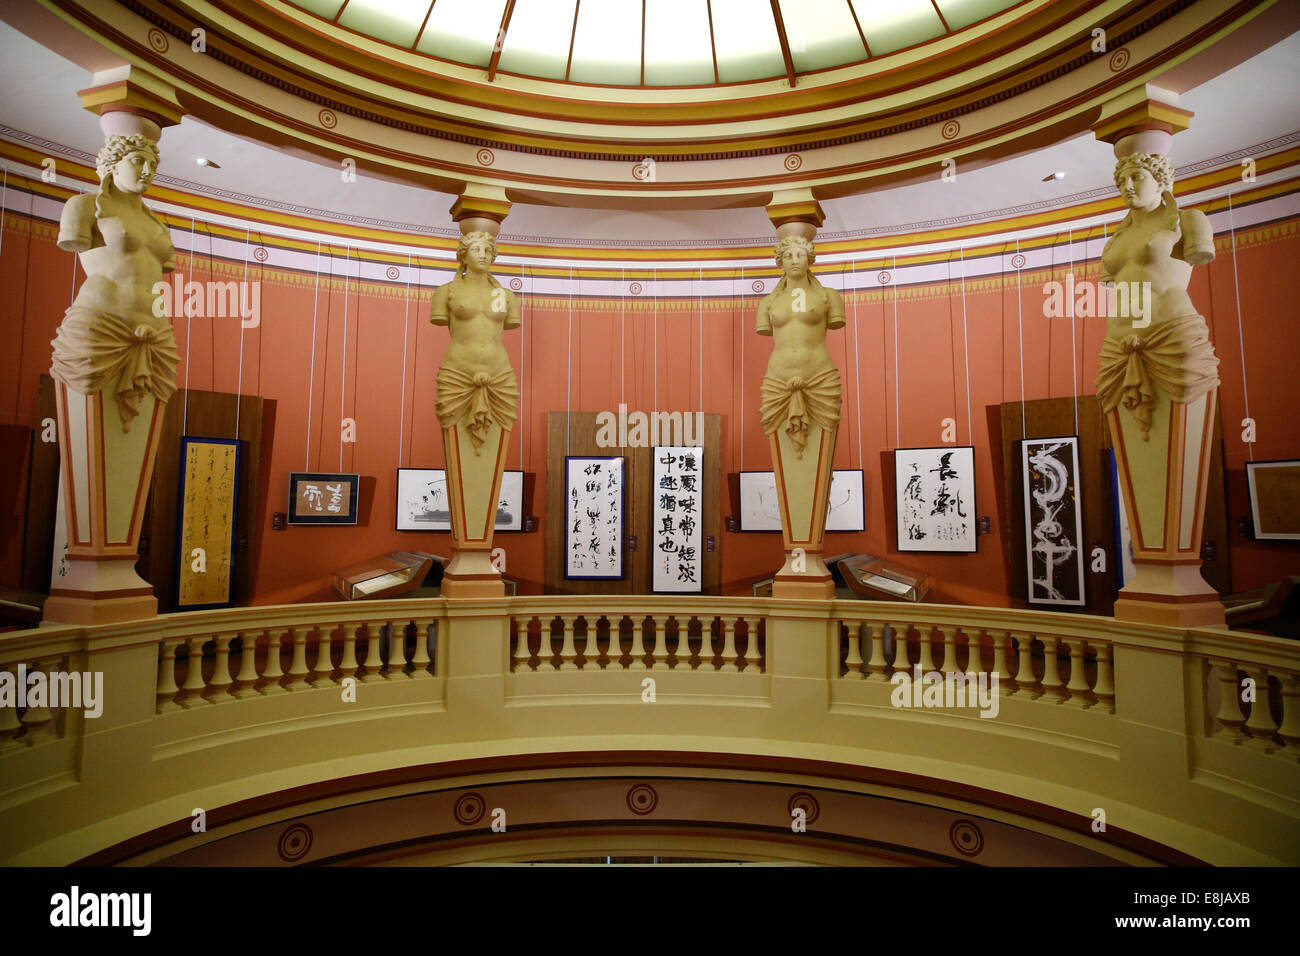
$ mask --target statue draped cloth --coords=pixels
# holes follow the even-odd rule
[[[469,433],[476,454],[480,454],[490,428],[494,423],[504,431],[510,430],[515,422],[520,395],[514,370],[508,366],[493,374],[484,372],[468,373],[443,365],[437,376],[436,413],[445,428],[464,424]]]
[[[1158,387],[1175,402],[1190,403],[1219,384],[1218,365],[1203,317],[1197,315],[1189,315],[1158,324],[1144,338],[1132,333],[1121,338],[1108,337],[1104,340],[1100,355],[1100,371],[1095,383],[1103,412],[1108,412],[1122,404],[1137,420],[1143,440],[1148,440],[1156,398],[1154,389]]]
[[[841,416],[842,391],[838,370],[833,366],[805,380],[797,376],[784,381],[774,376],[765,376],[761,386],[761,415],[763,431],[769,435],[782,428],[789,437],[798,457],[802,457],[810,427],[815,424],[827,430],[837,425]]]
[[[124,432],[129,431],[131,420],[138,416],[138,402],[151,393],[159,403],[166,403],[176,390],[176,373],[179,357],[171,325],[158,329],[82,306],[74,305],[68,309],[53,341],[52,376],[74,391],[84,394],[96,394],[117,376],[117,383],[113,397],[117,404]]]

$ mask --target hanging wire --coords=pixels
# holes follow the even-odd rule
[[[404,309],[402,371],[400,395],[398,462],[401,466],[404,435],[404,417],[406,402],[406,395],[405,388],[408,352],[409,315],[412,263],[412,257],[408,250],[408,264],[406,278],[406,287]]]
[[[744,264],[740,268],[740,281],[739,304],[741,320],[741,332],[740,339],[741,343],[740,364],[741,373],[740,392],[740,430],[739,453],[739,470],[743,472],[745,436],[744,424],[746,400],[747,396],[745,389],[745,341],[748,334],[744,324],[745,320]]]
[[[188,395],[190,383],[190,357],[192,336],[191,331],[192,327],[190,311],[181,305],[186,317],[185,387],[183,401],[183,413],[182,436],[188,434],[187,428],[188,406]],[[192,215],[189,255],[189,271],[191,280],[193,280],[195,259],[195,220]],[[173,312],[177,306],[177,302],[173,301]]]
[[[654,283],[655,287],[654,298],[653,329],[654,357],[653,362],[654,384],[653,388],[654,410],[657,414],[659,409],[658,398],[658,386],[659,382],[658,365],[659,352],[658,347],[658,324],[657,320],[659,289],[656,265],[654,269]]]
[[[321,245],[318,239],[313,306],[312,340],[309,379],[309,396],[306,420],[306,430],[307,442],[304,465],[304,471],[310,470],[310,446],[312,407],[314,392],[314,364],[316,353],[317,322],[321,256]]]
[[[525,388],[524,369],[525,365],[524,354],[526,343],[526,331],[528,327],[524,322],[523,309],[524,300],[522,295],[525,275],[525,265],[521,260],[520,271],[521,295],[517,297],[520,314],[520,390],[520,406],[519,439],[520,448],[519,455],[519,464],[520,470],[524,470],[524,437],[526,417],[524,409],[526,392]]]
[[[1021,439],[1028,438],[1026,420],[1027,422],[1025,403],[1026,399],[1024,380],[1023,318],[1022,313],[1020,268],[1016,267],[1016,273],[1018,326],[1019,330],[1020,382],[1022,425]],[[1016,242],[1016,252],[1019,256],[1019,238]]]
[[[901,446],[901,419],[899,395],[900,391],[898,330],[898,288],[899,282],[897,270],[896,254],[893,254],[892,259],[891,279],[894,293],[893,301],[894,307],[894,361],[895,399],[896,425],[895,434],[896,446]]]
[[[620,404],[625,404],[625,376],[626,300],[627,291],[626,278],[626,269],[625,264],[621,269],[621,281],[620,302],[621,308],[620,331]]]
[[[968,437],[968,444],[973,444],[973,422],[971,410],[969,343],[967,316],[967,299],[964,260],[964,243],[959,248],[961,271],[963,330],[964,360],[965,370]]]
[[[3,170],[3,183],[0,187],[0,253],[2,255],[4,231],[4,225],[7,208],[7,178],[8,170],[7,166],[0,166],[0,170]]]
[[[568,293],[568,336],[567,351],[568,373],[566,377],[566,458],[570,453],[572,364],[572,332],[573,318],[572,313],[573,291],[573,269],[571,264],[569,268]]]
[[[1072,225],[1069,229],[1068,245],[1069,250],[1070,300],[1069,306],[1071,318],[1072,389],[1073,393],[1074,417],[1074,434],[1078,437],[1079,431],[1078,406],[1078,350],[1076,334],[1076,313],[1073,300],[1074,276]]]
[[[861,389],[860,360],[860,336],[858,310],[859,300],[858,289],[856,281],[856,258],[851,263],[851,268],[853,291],[853,325],[856,419],[856,425],[859,465],[859,469],[865,472],[862,438]]]
[[[1232,189],[1227,192],[1232,254],[1234,290],[1239,338],[1239,349],[1242,373],[1243,394],[1245,417],[1250,418],[1245,348],[1240,299],[1237,259],[1237,246],[1235,238],[1235,223],[1232,200]],[[1247,442],[1249,460],[1254,461],[1254,442]]]
[[[346,246],[345,251],[344,278],[344,304],[343,341],[341,374],[340,408],[339,473],[343,471],[343,440],[342,421],[345,416],[346,402],[346,383],[349,305],[348,293],[349,289],[350,246]]]
[[[245,243],[243,282],[240,292],[239,306],[237,310],[240,320],[239,355],[239,365],[237,377],[236,398],[237,397],[235,431],[233,437],[238,441],[240,430],[242,395],[242,382],[245,327],[242,311],[243,296],[247,290],[248,274],[248,260],[250,232],[247,226]]]
[[[699,404],[702,423],[703,409],[703,379],[704,337],[703,314],[703,279],[702,264],[699,268],[699,386]]]

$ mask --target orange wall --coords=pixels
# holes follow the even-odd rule
[[[321,278],[317,300],[315,275],[265,268],[253,261],[247,278],[262,281],[261,327],[243,331],[242,392],[268,399],[254,592],[258,604],[330,598],[332,570],[399,547],[449,553],[449,536],[393,531],[397,466],[440,467],[444,461],[434,408],[434,378],[448,335],[427,321],[429,290],[406,292],[405,284],[348,281]],[[995,483],[985,407],[1008,401],[1072,395],[1074,367],[1080,393],[1092,393],[1105,320],[1079,318],[1072,347],[1070,319],[1042,316],[1044,272],[1021,274],[1018,312],[1015,274],[967,282],[964,338],[961,288],[957,281],[898,290],[896,342],[894,289],[845,296],[850,326],[828,336],[846,391],[835,467],[866,469],[866,533],[828,535],[827,548],[889,554],[893,534],[882,479],[882,454],[897,446],[939,445],[942,419],[956,418],[959,443],[976,445],[978,514],[991,515],[994,533],[980,537],[978,556],[904,555],[897,559],[935,574],[938,600],[996,605],[1008,602],[1000,526],[1006,520]],[[734,284],[745,295],[699,302],[693,298],[659,301],[657,321],[648,288],[638,298],[591,300],[575,278],[571,324],[568,297],[524,296],[523,329],[506,335],[507,348],[521,375],[523,406],[506,465],[538,476],[533,511],[545,520],[546,413],[553,410],[654,410],[672,410],[700,409],[701,334],[703,338],[703,410],[723,415],[722,472],[770,468],[756,397],[772,342],[752,331],[759,296],[749,292],[749,277]],[[1300,353],[1300,333],[1283,286],[1300,257],[1300,219],[1238,232],[1239,336],[1231,250],[1227,236],[1218,237],[1219,259],[1194,273],[1191,295],[1205,311],[1221,364],[1230,523],[1247,511],[1242,463],[1250,456],[1238,424],[1245,415],[1241,351],[1244,337],[1251,414],[1259,427],[1254,459],[1300,458],[1300,430],[1293,408],[1294,357]],[[8,215],[0,257],[0,330],[0,421],[36,426],[36,378],[48,369],[51,339],[72,292],[73,257],[54,246],[54,224]],[[289,471],[356,471],[375,480],[374,496],[363,499],[360,526],[271,528],[271,512],[284,510]],[[240,324],[236,319],[177,319],[175,324],[183,388],[235,392],[239,386]],[[779,535],[724,533],[720,541],[725,592],[737,592],[781,564]],[[1250,588],[1300,570],[1300,547],[1231,539],[1235,589]],[[503,534],[509,571],[528,592],[541,590],[544,534]],[[242,278],[244,265],[198,256],[193,268],[181,252],[177,269],[195,280]],[[357,442],[340,446],[340,419],[356,419]],[[0,583],[17,584],[17,563],[6,557]],[[1076,263],[1077,277],[1096,278],[1096,262]],[[966,411],[967,348],[972,422]],[[820,276],[834,286],[833,270],[822,268]],[[341,273],[344,247],[332,251]],[[883,268],[860,261],[858,272]]]

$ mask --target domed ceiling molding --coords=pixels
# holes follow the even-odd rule
[[[109,5],[73,0],[40,0],[41,5],[130,64],[170,81],[187,112],[221,129],[337,162],[352,157],[360,170],[457,194],[470,182],[505,187],[510,200],[591,207],[712,208],[765,204],[775,189],[809,186],[819,199],[939,176],[943,159],[974,165],[1055,142],[1083,131],[1098,117],[1103,102],[1179,66],[1253,20],[1253,33],[1265,32],[1265,13],[1282,16],[1273,0],[1032,0],[935,41],[863,62],[801,75],[793,90],[783,78],[701,87],[599,87],[524,78],[453,64],[361,36],[279,0],[126,0]],[[1094,51],[1093,29],[1106,30],[1106,52]],[[203,29],[204,51],[192,49],[193,30]],[[52,46],[48,22],[41,40]]]

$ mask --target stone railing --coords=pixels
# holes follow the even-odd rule
[[[1189,631],[1125,624],[1106,618],[1019,610],[866,602],[662,596],[522,597],[493,600],[405,600],[224,609],[91,628],[61,626],[0,634],[0,671],[31,673],[70,692],[72,673],[102,675],[103,692],[94,703],[40,700],[0,708],[0,861],[67,864],[207,809],[355,776],[492,756],[587,752],[757,755],[871,769],[1007,796],[1009,803],[1047,807],[1084,822],[1078,839],[1093,839],[1086,824],[1102,810],[1110,826],[1212,863],[1300,863],[1300,643],[1212,628]],[[920,673],[951,684],[959,674],[991,693],[958,701],[900,692],[900,682]]]

